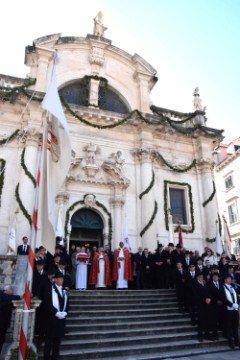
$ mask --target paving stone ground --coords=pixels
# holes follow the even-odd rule
[[[189,357],[181,357],[176,360],[238,360],[240,359],[240,349],[235,350],[227,352],[218,353],[206,354]],[[171,360],[170,358],[169,360]],[[177,359],[173,359],[175,360]]]

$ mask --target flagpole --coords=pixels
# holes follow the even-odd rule
[[[39,198],[40,171],[40,168],[42,159],[43,139],[38,160],[38,166],[36,186],[35,196],[34,207],[32,215],[31,238],[30,240],[28,257],[27,276],[23,298],[24,298],[24,307],[23,311],[21,329],[20,334],[19,347],[18,360],[26,360],[27,352],[28,329],[29,325],[29,314],[31,311],[31,296],[33,276],[34,264],[34,250],[36,246],[37,230],[37,213]]]

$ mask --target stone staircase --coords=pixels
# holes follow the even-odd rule
[[[67,322],[67,332],[62,342],[61,349],[61,358],[65,360],[76,359],[80,360],[96,359],[121,360],[154,359],[168,359],[229,350],[226,340],[210,341],[204,340],[201,344],[197,339],[197,327],[191,326],[189,316],[178,312],[175,290],[94,290],[92,291],[71,291],[70,296],[70,307]]]

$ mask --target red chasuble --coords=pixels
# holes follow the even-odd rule
[[[92,263],[90,270],[89,281],[89,285],[96,285],[98,280],[99,266],[99,253],[95,253],[93,258]],[[105,261],[105,285],[111,285],[111,280],[110,263],[107,254],[104,254],[104,260],[100,260],[103,261]]]
[[[124,256],[124,279],[127,280],[133,280],[132,265],[131,259],[131,255],[127,248],[123,248]],[[118,269],[119,267],[118,258],[120,250],[120,248],[119,248],[115,250],[114,255],[113,263],[112,280],[117,281],[118,279]]]

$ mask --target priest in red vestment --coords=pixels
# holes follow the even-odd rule
[[[112,280],[116,281],[116,288],[119,289],[123,289],[128,288],[128,281],[133,279],[131,255],[128,249],[124,247],[123,241],[119,243],[119,248],[115,250],[114,254],[113,265]]]
[[[98,251],[99,252],[95,252],[92,262],[89,278],[89,285],[95,285],[96,288],[104,288],[111,285],[111,279],[110,264],[108,256],[105,252],[104,254],[104,250],[101,246]]]

